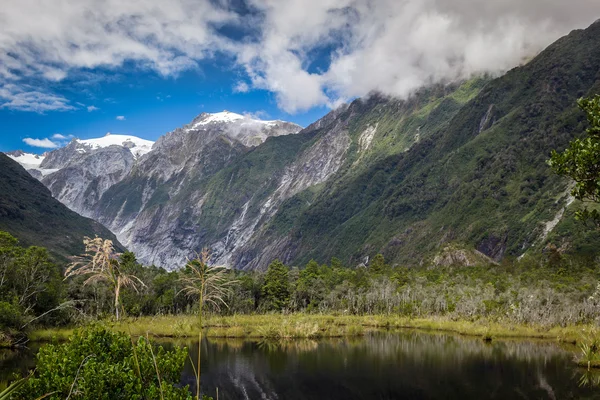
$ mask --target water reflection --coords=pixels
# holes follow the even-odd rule
[[[10,381],[14,380],[14,378],[26,375],[30,369],[35,368],[35,354],[37,351],[37,347],[33,348],[26,348],[17,350],[13,349],[0,349],[0,391],[5,389]]]
[[[486,343],[480,340],[450,335],[403,332],[377,334],[363,338],[316,340],[256,341],[228,339],[206,340],[202,341],[202,378],[203,392],[215,396],[218,387],[220,400],[235,399],[488,399],[600,399],[600,371],[586,371],[573,364],[574,348],[568,351],[553,343],[543,342],[497,341]],[[27,353],[0,351],[0,377],[7,378],[9,372],[23,372],[33,366],[33,351]],[[198,343],[191,341],[164,341],[163,345],[169,347],[175,344],[184,345],[189,348],[193,363],[197,361]],[[195,390],[195,380],[192,365],[187,363],[181,380]]]
[[[514,341],[485,343],[480,340],[447,335],[434,335],[409,332],[397,334],[380,334],[358,339],[266,341],[212,340],[203,342],[202,379],[204,392],[214,395],[218,386],[220,399],[473,399],[559,399],[600,398],[598,390],[589,386],[580,386],[581,371],[572,363],[573,354],[552,343],[518,342]],[[187,365],[183,381],[193,387],[194,381],[192,367]],[[187,343],[192,355],[197,353],[197,343]]]

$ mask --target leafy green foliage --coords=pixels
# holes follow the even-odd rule
[[[51,344],[43,346],[37,354],[37,366],[33,376],[28,379],[15,398],[34,399],[51,393],[48,399],[115,400],[156,399],[193,399],[187,387],[177,387],[187,355],[186,348],[176,348],[172,351],[167,351],[161,346],[157,347],[141,336],[135,343],[127,334],[112,332],[100,327],[94,327],[85,330],[77,331],[68,343],[57,345]]]
[[[568,176],[576,182],[571,194],[578,200],[588,200],[596,203],[600,203],[600,94],[588,99],[583,98],[578,101],[578,105],[586,114],[590,127],[586,130],[587,136],[583,138],[577,138],[570,142],[568,148],[561,153],[553,151],[549,164],[557,174]],[[595,209],[585,208],[577,212],[576,218],[580,220],[592,219],[600,225],[600,213]]]
[[[16,332],[21,330],[28,320],[36,316],[46,315],[40,322],[51,323],[61,322],[65,315],[60,312],[47,313],[59,306],[63,300],[65,295],[59,268],[51,259],[46,249],[34,246],[26,248],[20,247],[16,238],[5,232],[0,232],[0,332]]]
[[[104,239],[97,237],[93,239],[86,237],[83,241],[85,245],[86,254],[76,259],[65,271],[65,278],[84,276],[87,278],[83,283],[84,286],[90,283],[107,282],[114,294],[114,308],[116,320],[119,320],[121,309],[120,297],[121,289],[127,287],[131,288],[137,292],[139,287],[144,287],[145,283],[136,276],[129,273],[128,269],[131,269],[135,264],[135,256],[131,253],[127,253],[120,257],[116,253],[112,241],[108,239]]]
[[[287,267],[280,260],[274,260],[268,267],[265,277],[264,285],[262,287],[262,294],[265,305],[265,309],[270,310],[275,310],[279,311],[287,307],[290,299],[290,293],[288,273]]]

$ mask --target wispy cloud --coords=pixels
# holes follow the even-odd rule
[[[117,115],[116,120],[123,121],[126,119],[125,116],[118,116]]]
[[[41,139],[26,138],[22,140],[26,144],[30,146],[35,147],[50,149],[58,148],[59,146],[58,144],[54,142],[47,138]]]
[[[244,112],[243,115],[249,118],[259,120],[266,120],[269,116],[269,115],[266,111],[262,110],[257,110],[259,111],[251,112]]]
[[[235,93],[247,93],[250,89],[250,85],[247,83],[243,81],[238,81],[233,87],[234,94]]]
[[[99,108],[95,106],[91,105],[92,106],[87,106],[87,110],[88,112],[92,112],[98,110],[99,110]]]
[[[55,133],[51,138],[52,140],[65,141],[66,141],[71,139],[75,137],[72,135],[64,135],[59,133]]]
[[[35,89],[27,85],[19,85],[11,83],[2,85],[0,82],[0,108],[3,108],[22,111],[30,111],[39,113],[43,113],[49,111],[66,111],[75,109],[76,108],[69,104],[69,100],[62,96],[44,92]]]

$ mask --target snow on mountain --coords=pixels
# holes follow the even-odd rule
[[[136,159],[137,158],[151,151],[154,144],[154,142],[133,136],[112,134],[108,133],[104,137],[93,139],[88,139],[84,140],[76,139],[76,141],[85,147],[78,150],[80,153],[84,153],[86,148],[93,150],[104,148],[115,145],[124,147],[129,149]]]
[[[247,118],[242,115],[231,112],[224,110],[223,112],[208,114],[210,113],[203,113],[200,120],[194,124],[192,128],[197,128],[202,125],[206,125],[212,123],[228,123]]]
[[[43,155],[28,153],[19,150],[14,152],[5,153],[8,157],[17,162],[24,168],[32,175],[37,178],[41,179],[41,177],[51,174],[59,170],[52,168],[50,169],[41,167],[42,162],[44,161],[48,153],[44,153]]]
[[[303,128],[298,125],[288,122],[277,120],[271,120],[267,121],[256,119],[246,115],[242,115],[225,110],[217,113],[203,113],[198,116],[189,124],[184,127],[185,132],[216,130],[225,133],[229,138],[237,140],[247,146],[253,147],[262,144],[268,137],[299,133],[298,132]]]
[[[236,122],[240,125],[258,124],[263,125],[273,126],[284,121],[272,120],[266,121],[252,118],[248,116],[242,115],[225,110],[223,112],[213,113],[204,113],[202,114],[192,122],[191,127],[187,129],[190,130],[197,129],[205,125],[216,123],[232,123]]]
[[[14,152],[6,153],[6,155],[23,166],[26,169],[38,169],[45,158],[45,155],[41,155],[28,153],[24,153],[23,151],[16,151]]]

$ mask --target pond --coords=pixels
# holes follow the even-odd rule
[[[215,397],[218,388],[219,400],[236,399],[511,399],[561,399],[600,398],[600,388],[580,385],[580,381],[586,372],[573,363],[574,349],[566,349],[553,342],[499,341],[487,343],[477,339],[445,334],[432,334],[410,331],[396,333],[379,333],[357,339],[292,340],[277,342],[266,342],[242,340],[204,340],[202,346],[202,386],[204,392]],[[33,366],[33,351],[0,353],[0,377],[6,379],[7,375]],[[195,363],[197,359],[198,343],[191,341],[160,341],[167,348],[175,344],[187,346]],[[181,381],[193,388],[195,383],[192,365],[187,364]]]

